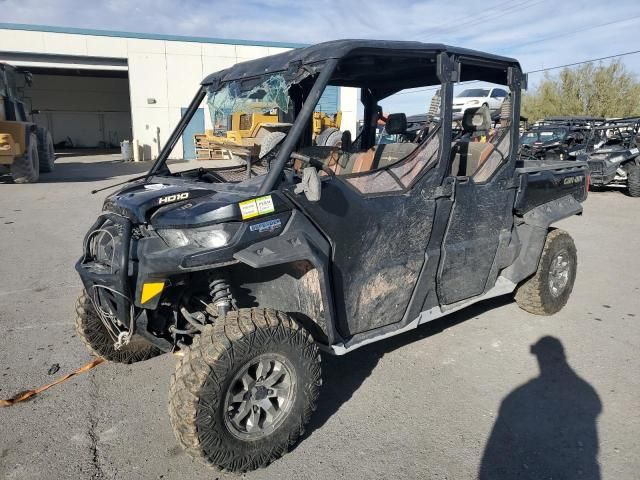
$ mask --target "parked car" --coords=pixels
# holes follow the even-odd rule
[[[487,106],[492,110],[496,110],[500,108],[504,100],[507,96],[508,92],[501,88],[475,88],[465,90],[456,96],[453,103],[453,113],[463,113],[469,108],[479,107],[483,105]]]

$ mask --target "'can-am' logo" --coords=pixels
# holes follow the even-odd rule
[[[162,197],[158,200],[158,204],[160,205],[186,199],[189,197],[190,193],[188,192],[183,192],[185,193],[180,193],[166,196]]]

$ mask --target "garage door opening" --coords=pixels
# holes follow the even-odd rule
[[[132,127],[128,72],[116,70],[95,70],[37,67],[22,67],[33,74],[32,86],[24,86],[25,104],[32,112],[34,121],[39,125],[45,127],[51,132],[56,150],[60,153],[85,153],[89,150],[119,151],[121,141],[132,138]]]

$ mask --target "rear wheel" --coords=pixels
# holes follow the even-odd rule
[[[632,197],[640,197],[640,166],[634,163],[628,167],[627,174],[627,183],[629,195]]]
[[[146,360],[162,353],[163,352],[143,339],[134,335],[130,342],[118,350],[114,349],[114,342],[98,315],[87,293],[83,291],[76,303],[76,319],[75,326],[76,332],[88,349],[95,355],[109,361],[128,364]]]
[[[336,138],[340,138],[341,134],[339,129],[334,127],[328,127],[318,134],[316,138],[316,146],[335,146],[329,141],[333,135],[333,141]]]
[[[342,138],[343,132],[339,130],[338,130],[334,132],[326,139],[325,146],[333,147],[337,147],[341,148],[342,146]]]
[[[259,158],[261,159],[268,155],[286,136],[286,132],[275,131],[267,134],[263,139],[260,147]]]
[[[177,439],[190,454],[206,463],[226,470],[242,472],[264,467],[284,454],[303,432],[312,412],[315,408],[321,382],[320,358],[318,350],[309,333],[286,314],[268,309],[242,309],[230,312],[213,326],[206,327],[181,358],[171,379],[169,409],[170,417]]]
[[[553,229],[548,233],[537,270],[534,275],[519,285],[515,294],[515,300],[520,307],[528,312],[540,315],[550,315],[556,313],[564,307],[572,291],[577,271],[577,253],[572,237],[566,232],[559,229]]]
[[[38,145],[39,167],[39,171],[47,173],[54,170],[55,154],[53,141],[50,133],[45,128],[38,128]]]
[[[11,173],[14,183],[34,183],[38,181],[39,175],[39,167],[38,142],[36,134],[32,133],[29,137],[29,143],[27,147],[27,150],[23,156],[15,158],[11,166]]]

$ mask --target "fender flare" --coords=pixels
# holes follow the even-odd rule
[[[515,283],[518,283],[532,275],[536,272],[549,228],[556,222],[574,215],[581,215],[583,211],[582,205],[572,195],[568,195],[538,206],[524,214],[516,223],[515,229],[520,242],[519,252],[514,262],[502,271],[501,275]]]
[[[323,321],[325,328],[315,319],[310,319],[325,332],[329,346],[342,339],[336,328],[336,317],[330,272],[331,245],[313,224],[301,213],[294,210],[289,221],[280,235],[254,244],[247,248],[234,253],[234,258],[250,267],[257,269],[287,264],[297,261],[304,260],[311,263],[318,273],[318,279],[324,314]]]

